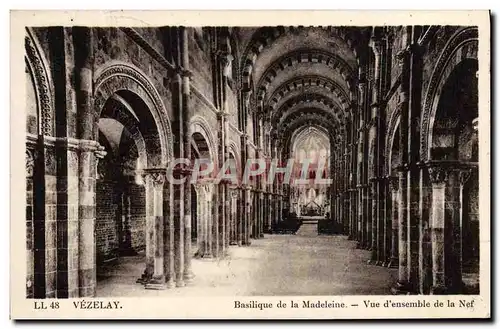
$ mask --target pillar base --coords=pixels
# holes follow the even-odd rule
[[[127,249],[122,249],[118,252],[120,256],[124,257],[131,256],[136,256],[139,254],[134,249],[130,248],[125,248]]]
[[[391,259],[388,264],[387,267],[390,268],[398,268],[399,264],[399,260],[397,259]]]
[[[177,280],[176,283],[176,287],[185,287],[186,285],[184,281],[182,280]]]
[[[162,276],[154,276],[150,281],[145,284],[145,289],[152,290],[166,290],[167,288],[165,284],[164,277]]]
[[[194,280],[195,276],[190,270],[189,272],[185,272],[184,274],[184,278],[183,278],[186,285],[192,284]]]
[[[370,260],[366,263],[369,265],[378,265],[377,255],[376,254],[376,250],[373,250],[372,248],[371,253]]]
[[[264,233],[261,233],[259,236],[259,238],[264,238]]]
[[[456,286],[451,287],[447,287],[443,285],[436,285],[431,287],[430,294],[433,295],[444,295],[459,294],[463,294],[465,290],[465,286],[462,281],[462,283]]]
[[[141,277],[136,280],[136,283],[145,284],[147,284],[152,278],[152,276],[145,271],[141,276]]]
[[[379,260],[378,259],[375,263],[376,266],[385,266],[383,261]]]
[[[395,295],[410,295],[411,291],[411,290],[409,282],[403,282],[397,281],[395,286],[392,289],[391,287],[391,292]]]
[[[239,245],[236,241],[232,241],[228,244],[231,246]]]
[[[166,286],[169,289],[175,288],[176,286],[176,284],[174,280],[172,279],[171,279],[167,281]]]

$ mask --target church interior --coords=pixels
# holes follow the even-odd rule
[[[257,295],[299,294],[312,295],[390,294],[479,294],[478,28],[459,26],[387,26],[143,27],[50,27],[27,28],[25,37],[26,123],[26,296],[30,298],[57,298],[195,294],[200,292]],[[192,169],[181,165],[174,168],[172,176],[185,182],[177,185],[167,178],[167,166],[178,158],[205,159],[221,164],[232,158],[240,171],[249,159],[312,160],[313,166],[321,161],[332,183],[295,186],[278,180],[268,185],[260,176],[250,182],[191,182]]]

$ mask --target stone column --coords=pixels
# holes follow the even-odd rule
[[[190,78],[192,74],[190,70],[189,51],[189,37],[187,28],[182,27],[180,31],[181,47],[182,79],[182,131],[183,155],[185,159],[191,159],[191,141],[190,118],[191,105],[190,98]],[[183,250],[184,254],[183,279],[184,284],[190,284],[194,277],[191,266],[192,253],[191,248],[191,181],[190,176],[191,172],[190,168],[185,168],[184,173],[185,180],[183,193],[184,213],[182,219],[183,223],[180,225],[184,227],[183,237],[184,243]]]
[[[238,199],[239,193],[239,188],[233,188],[235,189],[231,189],[230,195],[231,209],[231,217],[230,224],[231,222],[230,231],[230,238],[229,245],[237,245],[238,243],[238,235],[237,228],[239,212],[239,203],[238,205],[239,197]]]
[[[366,222],[365,220],[366,232],[366,243],[364,247],[367,250],[371,250],[372,246],[372,221],[370,217],[371,212],[370,193],[369,185],[365,182],[362,189],[363,195],[363,207],[364,207],[363,211],[366,216],[365,215]]]
[[[275,205],[275,201],[274,194],[270,191],[268,194],[268,210],[266,215],[265,226],[263,230],[263,234],[264,232],[268,233],[272,233],[271,232],[272,221],[274,217]]]
[[[224,247],[224,252],[223,256],[227,256],[231,238],[231,232],[233,220],[232,211],[232,202],[231,191],[228,184],[224,184],[225,186],[225,224]]]
[[[262,218],[260,226],[259,235],[260,238],[264,238],[264,228],[267,227],[270,216],[271,218],[270,211],[270,200],[271,195],[267,192],[263,192],[265,193],[262,193],[263,200],[262,201],[264,206],[261,211],[262,215],[261,219]]]
[[[218,188],[215,184],[212,184],[207,187],[209,191],[208,194],[208,204],[207,204],[209,211],[208,229],[209,253],[205,255],[205,259],[206,258],[218,257],[219,255],[221,245],[220,244],[220,228],[219,224],[220,218],[220,207],[221,197]]]
[[[210,199],[208,188],[206,185],[199,185],[196,187],[200,190],[199,199],[199,225],[198,223],[199,231],[199,236],[198,240],[199,250],[199,256],[203,258],[211,258],[212,252],[210,243],[211,237],[210,223],[211,210],[209,206],[209,197]]]
[[[385,197],[384,208],[384,221],[385,225],[384,236],[384,262],[383,266],[388,267],[391,261],[391,251],[392,245],[393,227],[392,198],[392,192],[390,180],[390,176],[386,176],[384,179],[384,193]]]
[[[377,257],[377,261],[376,265],[382,266],[386,266],[386,235],[387,229],[386,206],[386,200],[389,196],[386,193],[386,181],[384,177],[379,177],[378,182],[379,189],[378,200],[379,205],[378,220],[378,234],[377,238],[378,246],[377,245],[378,252]]]
[[[400,294],[405,294],[413,291],[412,285],[416,283],[410,283],[410,275],[408,267],[408,250],[409,246],[408,241],[408,231],[409,227],[408,216],[408,163],[409,159],[408,154],[408,129],[409,107],[409,71],[410,67],[409,62],[409,52],[405,49],[396,55],[402,73],[400,91],[400,101],[401,113],[399,130],[400,152],[400,167],[398,168],[399,176],[399,201],[398,224],[398,229],[399,243],[398,247],[399,255],[399,270],[398,280],[394,292]]]
[[[390,258],[389,262],[388,267],[393,268],[398,268],[398,229],[399,195],[399,181],[398,177],[390,176],[389,178],[389,182],[391,190],[391,195],[392,199],[391,206],[391,234],[391,241]]]
[[[381,117],[382,108],[381,101],[381,93],[382,47],[383,47],[382,40],[375,29],[370,44],[373,51],[375,59],[374,66],[373,89],[373,102],[371,105],[371,118],[369,134],[369,173],[371,189],[371,201],[372,205],[371,209],[372,231],[372,244],[371,242],[372,251],[370,264],[380,264],[380,235],[382,228],[380,214],[380,196],[381,192],[380,183],[380,170],[381,166],[380,159],[381,145],[380,141]]]
[[[399,204],[398,213],[398,239],[399,243],[398,247],[399,255],[398,278],[395,293],[400,294],[404,294],[409,293],[410,289],[409,284],[408,259],[408,223],[407,200],[407,167],[402,166],[398,168],[399,174],[399,191],[398,206]]]
[[[215,256],[219,257],[224,255],[226,247],[226,230],[227,228],[226,223],[227,219],[226,208],[226,184],[221,181],[217,186],[216,196],[217,210],[216,214],[214,215],[217,222],[217,232],[215,233],[217,237],[217,250],[214,251]],[[227,159],[226,140],[226,117],[227,115],[224,111],[223,107],[218,113],[217,120],[218,118],[218,139],[219,143],[218,156],[219,154],[218,163],[221,168]],[[225,82],[222,87],[223,93],[225,96]]]
[[[245,213],[243,225],[243,235],[242,244],[245,245],[251,245],[250,237],[251,229],[251,187],[250,185],[246,185],[243,190],[243,197],[245,209]]]
[[[365,248],[367,244],[367,236],[366,223],[367,219],[364,208],[363,186],[365,173],[364,166],[367,160],[365,157],[365,150],[366,146],[365,139],[365,117],[366,113],[365,109],[366,87],[365,76],[362,68],[360,68],[358,89],[359,99],[359,126],[357,130],[358,134],[357,153],[357,177],[356,185],[358,197],[357,196],[358,220],[358,226],[359,242],[357,246],[359,248]]]
[[[371,236],[371,258],[368,264],[376,265],[378,258],[378,240],[379,232],[378,211],[379,205],[377,201],[378,195],[379,195],[378,182],[376,178],[372,177],[370,180],[370,199],[371,221],[371,229],[372,227]]]
[[[461,197],[463,184],[470,175],[470,169],[463,170],[458,163],[440,162],[434,162],[429,164],[429,169],[432,185],[432,209],[431,216],[432,252],[433,285],[431,290],[432,294],[458,294],[463,292],[462,271],[462,253],[461,249],[462,239],[462,202]]]
[[[175,227],[174,223],[175,209],[175,199],[174,186],[170,181],[168,184],[168,189],[164,189],[164,198],[168,203],[168,214],[164,212],[164,259],[164,269],[166,285],[167,288],[174,288],[176,284],[175,261]]]
[[[430,216],[432,209],[432,185],[430,181],[428,167],[424,164],[420,166],[420,189],[419,194],[420,200],[419,204],[420,232],[420,257],[419,266],[420,272],[419,293],[427,295],[430,294],[433,282],[432,265],[432,234],[430,224]]]
[[[245,189],[246,188],[242,187],[238,190],[238,215],[236,225],[237,242],[240,247],[242,246],[245,232],[244,230],[245,224],[246,209],[245,198]]]
[[[146,169],[144,172],[146,198],[145,196],[146,204],[146,269],[143,275],[142,280],[146,289],[165,289],[164,262],[164,239],[163,196],[163,187],[165,180],[165,169]]]
[[[93,32],[91,28],[75,27],[72,32],[74,45],[78,51],[74,51],[75,67],[75,88],[77,107],[77,133],[80,140],[80,149],[78,163],[78,178],[78,223],[78,253],[79,257],[78,264],[78,297],[95,296],[96,275],[95,264],[95,243],[94,239],[95,211],[96,158],[94,152],[99,148],[98,143],[93,141],[96,136],[94,131],[95,117],[95,111],[93,107]],[[66,280],[67,297],[75,297],[77,288],[70,285],[74,281],[71,274],[72,270],[68,268],[68,279],[58,280],[58,297],[64,297],[60,290]],[[66,253],[75,247],[74,242],[68,239]],[[65,255],[68,267],[74,261],[69,255]],[[62,231],[70,229],[69,226],[61,230],[60,224],[64,221],[58,221],[59,236]],[[61,264],[62,259],[59,252],[57,263]],[[59,268],[58,278],[63,273]],[[71,75],[71,69],[66,73]],[[72,185],[68,180],[68,187]],[[67,198],[71,198],[70,192]],[[72,83],[67,81],[68,86]]]
[[[173,187],[170,207],[173,209],[174,240],[175,278],[177,287],[181,287],[185,286],[184,277],[184,262],[185,254],[184,250],[185,244],[185,203],[185,184],[174,184],[169,187]],[[184,158],[185,137],[184,130],[186,126],[184,116],[185,112],[183,102],[185,97],[183,89],[186,82],[183,78],[183,68],[177,67],[173,73],[171,85],[172,95],[172,105],[174,116],[172,123],[172,133],[178,137],[174,139],[173,151],[176,159]],[[169,180],[171,174],[174,179],[179,180],[183,179],[186,168],[179,164],[174,167],[169,167]],[[177,50],[175,59],[182,63],[182,58],[178,56],[182,50],[182,38],[179,39],[179,34],[176,33],[176,42],[181,48]],[[183,31],[180,35],[183,36]]]

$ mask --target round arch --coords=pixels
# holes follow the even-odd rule
[[[109,119],[113,119],[119,122],[127,131],[130,135],[137,149],[138,156],[141,163],[141,168],[147,168],[147,157],[148,159],[146,142],[140,130],[139,123],[139,119],[135,114],[130,104],[122,97],[118,94],[114,94],[106,103],[98,122],[98,129],[102,130],[102,120]]]
[[[55,132],[54,129],[54,121],[55,117],[52,85],[53,87],[53,81],[51,77],[49,67],[34,33],[30,28],[26,28],[25,46],[26,52],[25,61],[34,82],[34,86],[37,102],[37,107],[39,119],[38,128],[39,126],[39,133],[48,136],[53,136]]]
[[[190,120],[190,132],[191,136],[197,133],[201,134],[207,143],[210,156],[213,162],[218,160],[218,151],[216,147],[217,143],[215,143],[215,139],[211,132],[212,132],[210,125],[205,118],[199,115],[194,115]]]
[[[449,40],[439,58],[431,77],[427,90],[421,118],[421,130],[420,153],[421,161],[426,161],[430,159],[432,136],[434,121],[439,102],[441,92],[444,86],[452,72],[462,61],[469,59],[473,59],[477,60],[478,42],[478,31],[476,27],[469,27],[460,30]]]
[[[384,155],[386,160],[385,169],[385,174],[390,176],[392,168],[391,169],[392,163],[392,151],[396,136],[395,134],[399,126],[400,120],[400,109],[398,106],[393,112],[390,117],[385,138],[385,146]]]
[[[160,97],[158,92],[146,75],[137,68],[129,64],[113,62],[98,70],[94,82],[95,90],[94,94],[95,100],[94,104],[97,118],[99,117],[107,100],[113,96],[116,92],[123,91],[133,94],[144,103],[152,116],[158,136],[159,147],[156,149],[152,147],[148,150],[153,154],[153,163],[150,165],[157,166],[166,167],[168,162],[173,156],[173,138],[170,121],[165,107]]]

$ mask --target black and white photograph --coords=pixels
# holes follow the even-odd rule
[[[420,24],[328,24],[230,25],[173,25],[166,19],[164,24],[139,26],[78,24],[30,25],[29,19],[23,28],[24,76],[12,76],[12,81],[23,89],[24,98],[14,100],[26,109],[20,118],[26,139],[16,147],[25,149],[25,169],[18,183],[25,186],[19,207],[26,218],[11,218],[24,228],[15,235],[27,237],[15,261],[22,262],[26,272],[14,274],[25,282],[23,297],[43,310],[73,299],[74,308],[88,308],[123,310],[122,297],[146,298],[160,304],[164,298],[232,297],[228,307],[235,311],[275,309],[277,303],[263,301],[261,297],[278,297],[291,308],[312,309],[359,309],[375,306],[375,295],[397,308],[421,307],[425,300],[405,299],[414,296],[486,296],[489,308],[489,211],[481,200],[489,196],[489,149],[490,111],[488,93],[482,94],[481,74],[489,74],[489,58],[481,57],[480,28],[472,19],[460,24],[427,25],[424,18]],[[367,296],[357,302],[344,302],[341,296]]]

